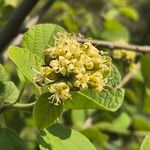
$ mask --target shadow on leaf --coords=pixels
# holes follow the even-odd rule
[[[57,123],[47,128],[42,131],[41,132],[37,137],[38,141],[40,144],[40,148],[43,149],[41,148],[46,148],[50,150],[52,150],[53,146],[52,144],[51,146],[50,140],[51,142],[50,135],[60,139],[63,140],[68,139],[71,135],[71,129],[66,126],[62,126],[61,124]]]

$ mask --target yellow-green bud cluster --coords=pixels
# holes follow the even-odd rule
[[[116,59],[122,59],[123,58],[130,61],[134,61],[136,56],[136,53],[135,52],[123,49],[117,49],[113,51],[113,57]],[[116,41],[115,43],[120,44],[127,44],[127,42],[121,39],[121,40]]]
[[[136,53],[131,51],[125,50],[114,50],[113,53],[113,57],[116,59],[121,59],[122,58],[133,61],[135,59],[136,55]]]
[[[98,91],[102,91],[106,85],[110,75],[111,67],[111,58],[107,56],[106,55],[105,53],[101,52],[96,48],[89,42],[84,43],[82,44],[77,41],[76,37],[66,33],[58,33],[56,37],[55,38],[55,45],[54,47],[50,47],[45,50],[45,63],[41,68],[39,72],[36,80],[38,84],[43,85],[47,85],[49,90],[52,95],[49,100],[56,105],[60,104],[62,101],[71,97],[70,92],[72,89],[79,90],[90,89],[94,89]]]

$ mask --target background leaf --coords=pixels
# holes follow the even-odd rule
[[[141,69],[144,79],[145,83],[149,88],[150,86],[150,66],[149,68],[150,60],[150,54],[146,54],[148,55],[144,55],[142,58],[141,65]]]
[[[102,133],[103,132],[100,132],[98,128],[92,127],[91,128],[87,128],[82,130],[81,133],[85,135],[86,137],[92,141],[92,140],[96,140],[98,142],[107,141],[108,140],[108,136],[107,135]]]
[[[44,58],[44,53],[43,53],[48,45],[50,46],[54,46],[54,35],[55,37],[58,32],[64,32],[64,29],[57,25],[51,24],[39,24],[41,25],[37,25],[33,27],[27,32],[25,34],[23,38],[22,46],[26,49],[29,50],[41,58]]]
[[[140,115],[141,116],[135,116],[133,122],[134,125],[136,129],[142,131],[142,130],[145,131],[150,131],[150,124],[149,119],[145,117]]]
[[[15,7],[18,5],[19,0],[3,0],[5,1],[5,5],[9,5]]]
[[[55,122],[58,117],[60,117],[61,113],[63,108],[62,103],[57,106],[53,104],[51,104],[49,99],[48,98],[52,95],[49,93],[44,93],[46,94],[42,94],[37,100],[34,108],[34,111],[33,111],[36,124],[38,128],[38,129],[42,129],[46,127],[47,127]]]
[[[145,113],[150,114],[150,108],[149,110],[150,102],[150,90],[148,87],[145,92],[143,106],[142,104],[142,109]]]
[[[13,82],[9,81],[4,81],[6,82],[0,82],[0,102],[5,101],[3,102],[9,103],[13,103],[17,100],[19,93],[18,89],[17,88]]]
[[[123,130],[128,130],[126,129],[130,126],[131,122],[131,119],[128,114],[123,112],[124,113],[119,114],[121,115],[113,121],[113,125],[118,129]]]
[[[150,146],[150,135],[147,135],[144,139],[141,145],[140,150],[149,150]]]
[[[3,150],[26,150],[25,145],[21,139],[12,131],[10,129],[4,128],[0,128],[0,149]]]
[[[84,122],[86,117],[86,113],[84,112],[87,110],[72,110],[71,113],[72,123],[73,121],[74,126],[82,126]]]
[[[103,25],[105,29],[106,30],[101,33],[101,38],[105,39],[106,40],[114,41],[118,40],[123,39],[127,41],[129,41],[129,34],[126,28],[120,23],[116,20],[114,19],[107,19],[103,24]]]
[[[21,71],[28,79],[30,81],[34,83],[36,81],[34,81],[37,75],[36,71],[33,70],[38,70],[41,65],[43,61],[42,59],[41,59],[31,52],[25,49],[14,46],[12,47],[10,47],[8,51],[8,54],[11,59],[18,67]]]
[[[4,67],[0,64],[0,81],[6,81],[10,78],[9,77]]]
[[[119,12],[126,16],[135,21],[138,20],[139,16],[138,17],[138,12],[132,7],[124,7],[120,9]]]
[[[47,149],[50,150],[84,150],[95,150],[94,146],[92,145],[88,139],[78,132],[74,130],[69,128],[66,126],[57,123],[41,132],[42,133],[38,134],[38,137],[37,137],[39,145],[40,145],[40,149],[43,150]]]

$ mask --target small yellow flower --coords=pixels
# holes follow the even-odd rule
[[[54,47],[46,49],[45,54],[46,56],[47,54],[49,58],[55,58],[59,55],[56,53],[58,53],[57,49]]]
[[[38,75],[36,79],[36,82],[41,85],[44,84],[42,83],[48,84],[54,81],[53,78],[53,74],[52,76],[53,70],[49,67],[41,67],[39,72],[35,71],[39,74]]]
[[[104,88],[105,84],[106,86],[107,80],[108,79],[103,79],[103,77],[100,71],[98,71],[93,74],[89,76],[89,82],[88,82],[90,87],[96,88],[95,89],[99,92],[101,92]]]
[[[85,67],[84,66],[84,62],[81,60],[80,60],[76,62],[75,65],[74,73],[76,74],[85,73],[86,71]]]
[[[92,58],[91,58],[85,54],[82,54],[80,60],[81,62],[82,60],[84,67],[85,65],[85,68],[89,70],[93,69],[94,65],[93,61],[92,63]]]
[[[55,72],[58,73],[60,72],[64,77],[67,73],[67,65],[69,64],[69,60],[68,60],[64,57],[63,56],[59,56],[59,60],[52,60],[50,63],[50,65]]]
[[[94,57],[99,55],[99,53],[98,49],[93,46],[90,42],[87,42],[83,44],[83,52],[84,50],[89,57]]]
[[[76,75],[76,79],[74,83],[74,86],[78,87],[82,89],[87,89],[88,87],[89,75],[88,74],[78,73],[80,74]]]
[[[73,73],[74,72],[74,68],[75,68],[74,64],[70,63],[69,65],[68,63],[67,69],[68,73]]]
[[[99,65],[99,69],[101,69],[101,73],[103,74],[103,77],[107,76],[106,77],[110,75],[111,71],[111,58],[106,56],[102,58],[102,62],[100,67]]]
[[[68,85],[64,82],[59,82],[61,83],[57,83],[50,85],[48,89],[49,89],[50,93],[52,93],[52,96],[48,98],[51,100],[50,102],[56,105],[60,105],[58,104],[63,103],[61,102],[67,99],[72,97],[71,96],[69,93],[70,89]]]

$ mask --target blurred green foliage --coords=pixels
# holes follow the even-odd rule
[[[98,150],[140,150],[140,145],[144,137],[142,133],[143,132],[148,134],[150,130],[150,91],[149,87],[150,83],[150,68],[149,66],[150,58],[149,54],[144,56],[138,55],[135,61],[141,61],[141,68],[133,79],[125,86],[126,92],[125,98],[121,108],[117,112],[113,113],[97,110],[78,110],[66,111],[63,113],[61,122],[76,129],[89,138],[91,142],[95,145]],[[57,0],[52,6],[39,23],[46,23],[48,22],[60,25],[70,32],[78,34],[80,33],[84,36],[94,38],[112,41],[117,41],[122,39],[128,42],[145,45],[150,43],[150,16],[149,18],[150,10],[150,0],[91,0],[65,0],[67,1]],[[28,150],[39,150],[36,140],[37,129],[33,127],[35,124],[31,112],[6,111],[4,115],[6,119],[6,125],[17,133],[23,140]],[[7,20],[20,2],[19,0],[0,0],[0,30],[3,28]],[[13,81],[16,87],[20,90],[22,86],[20,79],[23,81],[25,80],[19,70],[17,73],[17,70],[13,63],[6,59],[4,66],[8,74],[3,77],[3,80],[6,76],[7,83]],[[27,85],[21,100],[23,102],[33,102],[35,98],[34,91],[32,85]],[[126,61],[113,59],[113,62],[118,66],[123,78],[128,72],[128,67],[130,63]],[[40,1],[37,7],[26,20],[25,24],[31,16],[37,13],[43,1]],[[92,125],[85,128],[86,122],[90,117]],[[3,131],[12,136],[12,131]],[[2,86],[0,82],[0,92],[1,95]],[[0,65],[0,70],[2,69],[5,74],[4,69]],[[0,138],[0,142],[3,142],[1,136]],[[145,150],[143,145],[141,150]],[[0,103],[2,96],[0,95]],[[21,140],[17,138],[13,140]],[[2,78],[0,74],[0,81]]]

